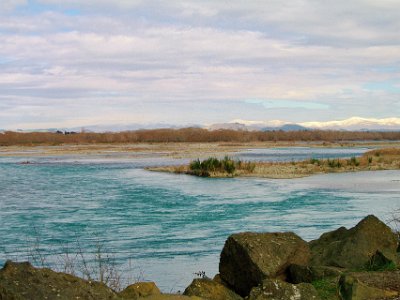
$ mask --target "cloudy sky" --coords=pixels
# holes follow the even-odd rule
[[[250,120],[271,120],[276,119],[297,122],[338,120],[356,116],[367,118],[400,117],[400,0],[294,0],[290,1],[272,0],[205,0],[169,1],[133,0],[0,0],[0,129],[88,126],[98,124],[156,123],[175,124],[209,124],[237,119]]]

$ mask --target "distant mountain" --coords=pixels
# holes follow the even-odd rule
[[[208,127],[209,130],[219,130],[223,129],[227,130],[250,131],[299,131],[308,130],[308,128],[302,126],[297,124],[285,124],[281,126],[267,126],[269,127],[262,126],[265,124],[257,124],[247,125],[236,122],[234,123],[222,123],[214,124]]]
[[[93,132],[112,132],[131,131],[145,129],[151,129],[168,128],[175,129],[184,127],[188,127],[186,126],[180,126],[171,124],[163,123],[152,123],[146,124],[132,123],[130,124],[121,124],[99,125],[95,125],[80,127],[72,128],[68,128],[68,130],[77,131],[81,131],[82,129],[86,131]]]
[[[317,121],[294,123],[280,120],[260,121],[236,120],[226,123],[213,124],[207,128],[211,130],[224,129],[242,130],[253,131],[257,130],[266,131],[278,130],[289,131],[298,131],[315,129],[326,130],[336,130],[359,131],[400,131],[400,118],[391,118],[379,119],[367,118],[353,117],[348,119],[337,121],[315,122]]]
[[[259,128],[257,129],[247,125],[236,122],[234,123],[221,123],[213,124],[207,127],[207,129],[212,130],[219,130],[223,129],[228,130],[236,130],[241,131],[239,130],[247,131],[251,131],[260,130]]]
[[[277,130],[288,131],[300,131],[309,130],[309,129],[303,126],[296,124],[286,124],[282,126]]]
[[[308,122],[298,123],[301,125],[310,128],[326,130],[326,129],[335,130],[348,130],[363,131],[388,130],[392,131],[396,130],[400,130],[400,118],[387,118],[381,119],[369,118],[354,117],[339,121],[315,122]]]
[[[243,131],[300,131],[317,129],[322,130],[368,131],[400,131],[400,118],[389,118],[379,119],[369,118],[354,117],[343,120],[318,122],[318,121],[301,122],[297,123],[280,120],[272,120],[262,121],[237,119],[226,123],[218,123],[206,126],[195,124],[186,124],[152,123],[146,123],[142,124],[138,123],[120,124],[103,124],[78,127],[37,129],[23,130],[19,129],[16,131],[25,132],[45,132],[68,131],[79,132],[83,131],[92,132],[113,132],[130,131],[144,129],[157,129],[164,128],[175,129],[192,127],[199,128],[205,128],[211,130],[225,129]],[[3,131],[0,128],[0,133]]]
[[[25,132],[53,132],[60,131],[65,132],[63,131],[74,132],[83,132],[81,131],[90,132],[98,132],[96,133],[105,132],[115,132],[130,131],[150,129],[158,129],[162,128],[175,129],[191,127],[202,128],[204,127],[196,124],[192,124],[176,125],[164,123],[150,123],[146,124],[132,123],[130,124],[121,124],[99,125],[93,125],[77,127],[61,127],[57,128],[37,129],[23,130],[19,129],[16,131]]]

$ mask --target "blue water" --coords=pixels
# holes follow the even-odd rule
[[[372,213],[385,220],[389,220],[393,211],[400,208],[400,171],[387,171],[321,175],[291,180],[275,180],[250,178],[212,179],[145,171],[142,167],[185,162],[161,156],[117,157],[109,156],[0,157],[0,232],[2,239],[0,246],[0,265],[8,258],[20,260],[31,258],[33,248],[45,256],[47,265],[56,268],[60,265],[59,256],[67,250],[76,253],[78,248],[89,257],[96,251],[96,243],[100,241],[104,251],[115,257],[118,266],[131,281],[137,278],[155,281],[164,292],[183,290],[198,271],[205,271],[208,276],[212,276],[218,272],[219,254],[228,235],[240,231],[294,231],[306,240],[314,239],[324,232],[342,226],[353,226],[364,216]],[[367,148],[351,149],[319,149],[317,154],[310,148],[285,148],[270,150],[251,150],[235,155],[243,159],[256,156],[258,160],[295,160],[307,157],[348,157],[365,152]],[[28,160],[33,164],[18,164]]]
[[[291,160],[295,161],[299,161],[313,158],[317,159],[336,158],[346,158],[354,156],[358,156],[371,149],[366,148],[345,148],[341,147],[329,148],[324,147],[319,148],[301,147],[292,147],[288,148],[276,148],[254,149],[250,149],[246,150],[232,156],[237,156],[243,160],[248,161],[272,161],[279,162]]]

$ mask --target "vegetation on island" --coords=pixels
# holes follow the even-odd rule
[[[181,142],[196,143],[229,142],[241,143],[258,142],[335,142],[358,141],[400,141],[400,132],[366,132],[310,130],[298,131],[248,131],[226,130],[210,130],[199,128],[183,128],[181,129],[159,129],[96,133],[83,130],[80,132],[16,132],[10,131],[0,132],[0,146],[8,146],[17,145],[24,146],[47,145],[80,144],[115,144],[138,143],[177,143]]]
[[[313,158],[301,161],[281,162],[245,162],[227,157],[221,160],[213,157],[201,161],[199,159],[192,161],[189,165],[151,168],[150,170],[157,171],[161,171],[192,175],[204,177],[229,177],[242,176],[255,177],[278,178],[292,178],[309,176],[314,174],[325,173],[382,170],[393,170],[400,169],[400,148],[388,148],[369,151],[358,157],[342,158],[333,158],[321,159]]]
[[[253,172],[255,168],[255,163],[249,162],[243,162],[240,160],[235,160],[227,156],[226,155],[223,159],[219,159],[214,157],[211,157],[205,160],[200,161],[200,159],[195,160],[190,163],[188,172],[186,173],[190,174],[205,177],[215,176],[217,174],[225,174],[228,176],[232,176],[238,171],[242,171]]]

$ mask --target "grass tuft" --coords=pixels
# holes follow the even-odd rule
[[[320,296],[321,300],[338,300],[337,283],[337,277],[329,277],[331,278],[326,278],[312,282],[312,284],[315,288]]]

